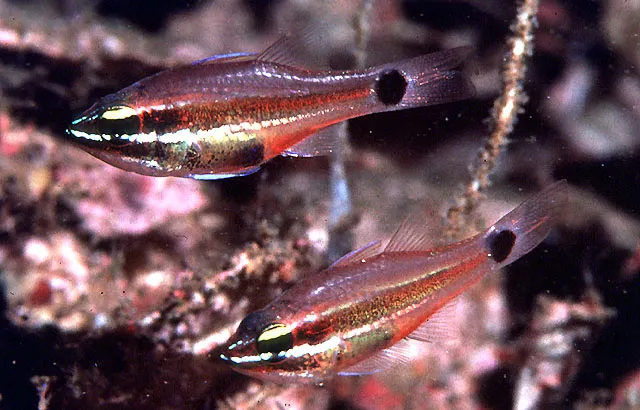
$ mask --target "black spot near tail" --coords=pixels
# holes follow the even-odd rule
[[[381,73],[376,83],[375,88],[376,94],[379,101],[386,105],[395,105],[401,102],[405,95],[408,84],[403,74],[396,70],[392,69]]]
[[[500,263],[507,259],[514,247],[516,239],[515,233],[509,230],[503,230],[505,231],[496,232],[488,238],[488,247],[490,252],[490,256],[496,263]]]

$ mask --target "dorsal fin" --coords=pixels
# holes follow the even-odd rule
[[[322,129],[285,150],[281,155],[283,156],[300,157],[311,157],[329,155],[335,150],[339,143],[340,134],[336,124]]]
[[[251,59],[255,59],[258,54],[254,53],[229,53],[227,54],[215,55],[204,59],[198,60],[193,62],[192,65],[202,65],[216,63],[220,63],[235,62],[246,61]]]
[[[380,246],[381,244],[379,240],[375,240],[362,247],[351,252],[343,256],[334,262],[329,268],[341,267],[349,265],[355,263],[362,263],[362,261],[377,255],[380,253]]]
[[[402,364],[407,364],[411,359],[411,353],[414,349],[412,345],[414,342],[404,339],[362,361],[353,365],[338,373],[340,376],[352,376],[372,374],[385,370],[395,365]]]
[[[321,61],[321,57],[318,53],[314,53],[314,43],[318,41],[319,30],[311,30],[305,30],[299,35],[295,35],[288,33],[282,36],[275,42],[263,51],[257,55],[256,60],[261,61],[297,67],[308,67],[312,66],[318,69],[327,69],[327,61]]]
[[[269,62],[296,66],[298,62],[294,55],[297,50],[297,43],[292,39],[292,35],[288,33],[282,36],[275,42],[259,54],[256,59],[259,61]]]
[[[427,209],[423,208],[413,212],[404,220],[387,245],[384,252],[427,251],[437,247],[433,237],[435,235],[429,230],[428,221],[434,217]]]

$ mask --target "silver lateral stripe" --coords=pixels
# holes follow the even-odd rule
[[[340,344],[340,337],[334,336],[329,339],[317,345],[312,345],[307,343],[302,345],[296,346],[288,350],[284,354],[286,358],[299,358],[306,355],[313,356],[324,352],[331,349],[337,348]],[[238,357],[236,356],[226,356],[233,362],[238,364],[245,363],[257,363],[270,360],[273,355],[272,353],[262,353],[264,354],[243,356]]]
[[[211,129],[199,129],[195,133],[188,128],[181,129],[173,132],[165,133],[159,136],[155,130],[149,133],[127,134],[122,134],[115,137],[108,134],[95,134],[71,129],[69,130],[75,137],[99,142],[102,141],[110,141],[115,138],[132,142],[145,143],[159,142],[165,144],[187,143],[191,144],[199,142],[205,139],[210,139],[214,142],[225,142],[229,140],[234,140],[242,142],[251,140],[257,137],[256,132],[264,128],[281,125],[294,122],[301,119],[295,116],[256,122],[245,122],[238,124],[232,124],[224,125]]]
[[[183,143],[193,144],[205,140],[212,140],[212,142],[222,143],[229,141],[238,141],[242,142],[251,140],[257,137],[255,131],[261,130],[259,124],[243,123],[239,125],[224,125],[216,128],[203,130],[201,129],[194,132],[187,128],[172,132],[163,134],[159,138],[159,142],[166,144]]]
[[[337,348],[341,343],[341,338],[338,336],[333,336],[325,341],[321,343],[313,345],[309,344],[308,343],[296,346],[286,352],[285,355],[288,358],[292,357],[295,358],[299,358],[308,355],[313,356],[327,351],[328,350]]]
[[[70,133],[72,133],[74,137],[79,138],[88,139],[94,141],[101,141],[103,140],[102,135],[96,134],[91,134],[76,130],[70,129]]]
[[[148,143],[157,141],[157,135],[155,131],[145,134],[135,134],[131,135],[125,134],[120,135],[116,138],[123,140],[128,140],[132,142]],[[111,141],[114,137],[108,134],[92,134],[81,131],[70,129],[69,131],[74,137],[86,139],[99,142],[104,141]]]

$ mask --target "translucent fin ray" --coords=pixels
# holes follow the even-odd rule
[[[456,101],[475,96],[475,88],[467,74],[457,69],[468,57],[471,52],[471,47],[459,47],[434,53],[395,63],[386,64],[380,67],[381,71],[390,70],[401,70],[409,82],[403,100],[392,109],[398,109],[419,106],[425,106]]]
[[[427,251],[435,248],[435,242],[433,239],[433,233],[429,231],[428,221],[433,219],[434,215],[429,212],[425,209],[420,209],[411,213],[402,223],[398,229],[391,238],[384,251],[389,252]]]
[[[319,61],[319,57],[315,53],[309,52],[315,48],[313,43],[319,40],[317,30],[305,30],[299,35],[294,35],[290,33],[284,35],[266,49],[257,55],[256,60],[261,61],[297,67],[305,67],[312,66],[319,69],[326,69],[326,62]]]
[[[455,319],[458,302],[458,298],[454,298],[432,315],[421,325],[406,337],[413,340],[431,343],[444,344],[453,341],[459,341],[459,330],[455,325]]]
[[[281,154],[282,156],[299,157],[311,157],[328,155],[332,153],[339,142],[339,134],[334,125],[322,129],[287,149]]]
[[[362,361],[353,365],[338,373],[343,376],[351,376],[371,374],[383,371],[395,365],[402,364],[408,364],[411,360],[413,348],[413,342],[404,338],[390,347],[381,351]]]
[[[381,244],[379,240],[375,240],[366,245],[347,254],[343,256],[334,262],[329,268],[341,267],[349,265],[356,263],[361,263],[368,258],[370,258],[379,254],[380,254],[380,246]]]
[[[553,184],[521,204],[499,220],[483,234],[485,241],[490,241],[498,232],[511,231],[515,236],[515,240],[509,253],[504,259],[499,261],[500,267],[509,264],[529,252],[545,239],[552,228],[557,222],[568,201],[568,185],[565,179]]]

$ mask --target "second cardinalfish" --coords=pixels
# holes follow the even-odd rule
[[[292,63],[290,37],[284,37],[260,54],[236,54],[217,56],[150,76],[100,100],[72,122],[66,134],[89,153],[116,167],[145,175],[187,177],[199,179],[216,179],[250,174],[258,170],[263,163],[279,155],[312,156],[327,154],[334,147],[335,133],[321,131],[328,126],[352,118],[372,113],[450,102],[467,98],[474,94],[474,88],[466,75],[456,69],[470,52],[466,47],[452,49],[367,69],[343,71],[306,69]]]
[[[375,372],[403,357],[408,338],[423,341],[433,340],[446,316],[438,317],[453,300],[488,273],[506,266],[531,251],[546,237],[567,202],[567,183],[561,180],[523,203],[499,220],[484,232],[468,239],[439,248],[431,248],[426,237],[425,222],[419,214],[407,219],[382,252],[377,241],[346,255],[325,270],[302,280],[261,310],[250,314],[243,320],[220,357],[239,372],[265,379],[283,383],[297,382],[317,383],[336,375],[355,375]]]

